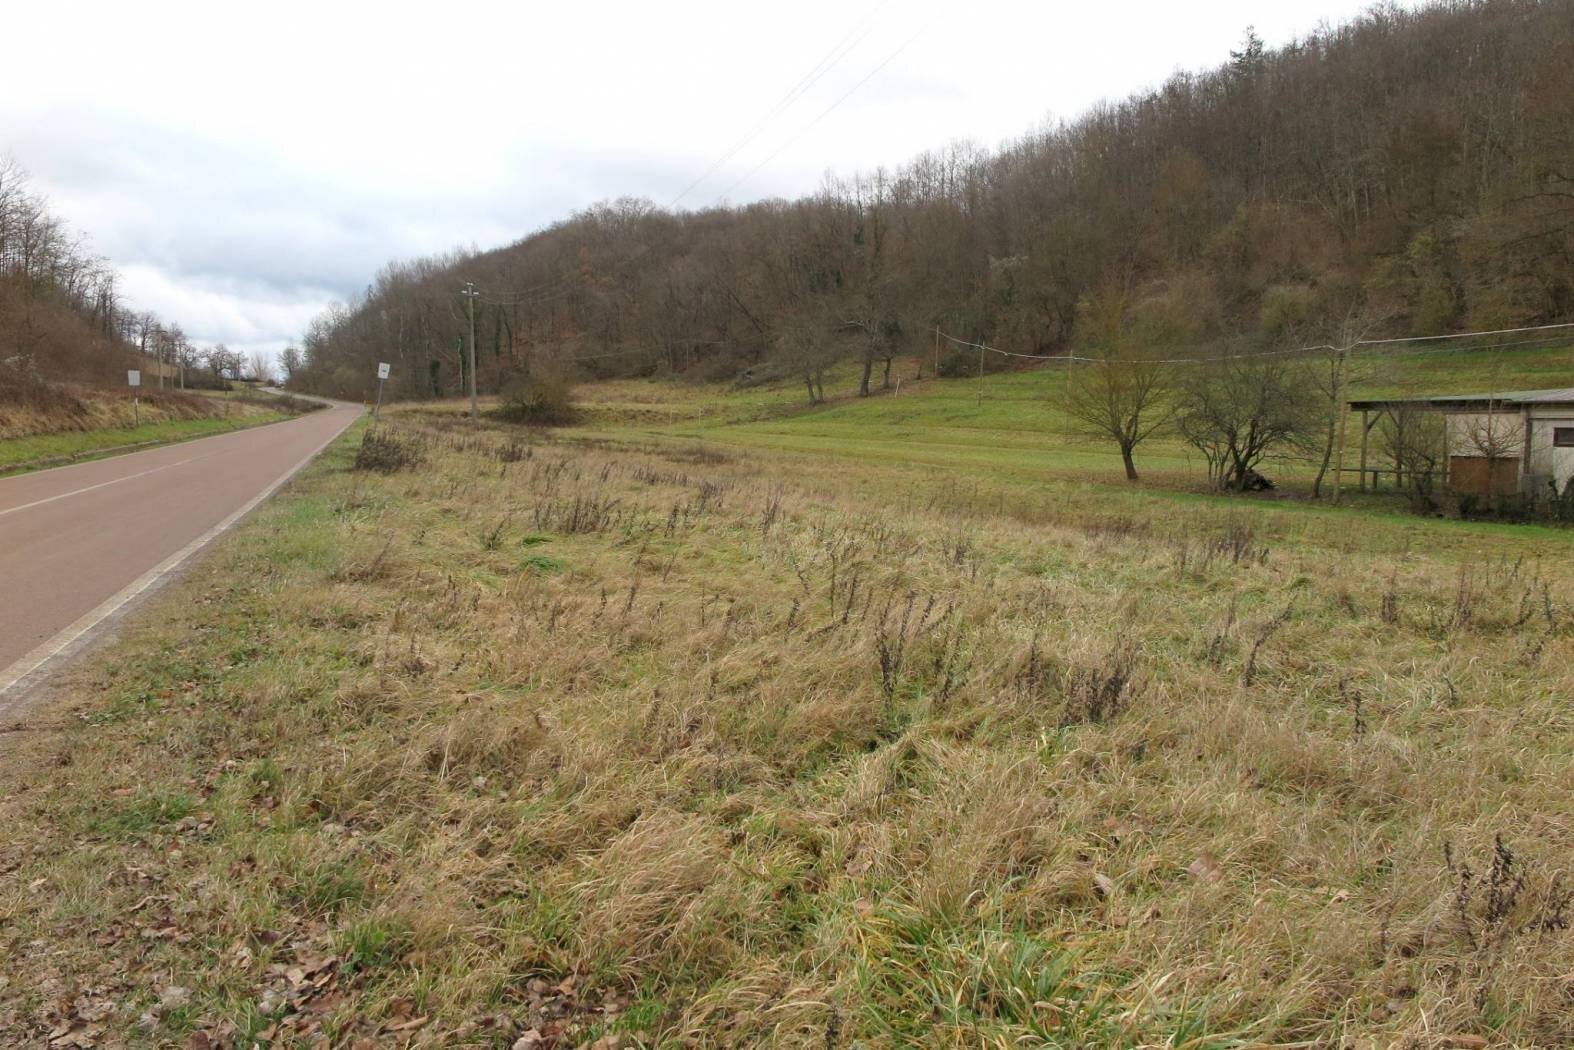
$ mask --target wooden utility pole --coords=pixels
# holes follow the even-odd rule
[[[978,387],[977,396],[979,406],[981,408],[984,390],[984,382],[985,350],[980,345],[979,352]]]
[[[470,404],[470,415],[472,420],[478,420],[478,411],[476,365],[476,344],[474,306],[475,298],[480,294],[475,290],[473,282],[466,282],[466,286],[462,293],[467,299],[469,327],[468,370],[468,388]]]

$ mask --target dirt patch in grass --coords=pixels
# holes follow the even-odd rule
[[[29,733],[0,770],[0,955],[29,962],[0,974],[0,1033],[20,1043],[61,1035],[165,1042],[474,1045],[915,1045],[1566,1045],[1574,1036],[1569,886],[1574,596],[1569,559],[1497,560],[1418,540],[1407,555],[1344,528],[1342,540],[1250,508],[1178,516],[1161,505],[1111,500],[1044,514],[1034,504],[869,465],[806,469],[797,459],[533,443],[486,424],[397,415],[385,426],[426,453],[399,473],[353,472],[346,440],[232,538],[115,650],[78,671],[57,729]]]

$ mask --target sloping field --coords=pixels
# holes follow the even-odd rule
[[[801,381],[786,379],[757,388],[719,393],[713,388],[638,381],[592,384],[581,390],[588,409],[587,425],[613,436],[670,434],[743,447],[792,450],[804,454],[949,468],[981,477],[1013,477],[1032,482],[1050,479],[1127,488],[1115,445],[1079,434],[1064,412],[1066,365],[1058,364],[975,379],[914,380],[918,362],[902,361],[893,371],[903,382],[871,399],[856,398],[857,371],[847,365],[832,373],[825,386],[834,403],[817,409],[808,408]],[[1569,386],[1574,380],[1574,346],[1490,351],[1369,354],[1357,360],[1349,399]],[[1144,479],[1160,487],[1194,489],[1206,486],[1206,464],[1178,439],[1160,434],[1139,448],[1136,459]],[[1293,495],[1308,490],[1316,465],[1304,454],[1272,458],[1264,469]],[[1348,466],[1355,465],[1358,427],[1351,426]]]

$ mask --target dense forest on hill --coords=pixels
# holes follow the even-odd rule
[[[840,358],[862,358],[866,388],[892,356],[928,346],[935,330],[1031,353],[1054,353],[1112,332],[1145,332],[1181,348],[1227,337],[1267,345],[1329,334],[1356,313],[1388,334],[1426,334],[1567,319],[1574,311],[1574,0],[1452,0],[1409,10],[1387,5],[1274,50],[1250,33],[1220,68],[1175,75],[1159,86],[991,151],[960,143],[920,156],[898,169],[829,180],[814,196],[676,213],[633,198],[598,204],[502,249],[389,264],[360,298],[322,314],[285,362],[298,386],[326,393],[360,394],[377,360],[395,361],[391,396],[438,396],[462,391],[466,309],[461,284],[475,282],[479,386],[497,391],[543,370],[598,375],[677,373],[703,378],[816,371]]]
[[[0,155],[0,400],[26,399],[27,392],[41,382],[62,381],[124,387],[127,368],[146,368],[150,357],[174,370],[195,369],[199,363],[214,365],[211,373],[237,373],[243,365],[238,354],[221,346],[205,351],[192,344],[178,325],[163,321],[151,312],[133,310],[123,299],[119,274],[107,260],[93,252],[86,238],[52,210],[50,202],[32,187],[22,167]],[[189,385],[199,382],[194,372]]]

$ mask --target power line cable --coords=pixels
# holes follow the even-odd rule
[[[490,305],[501,307],[508,307],[529,306],[562,298],[572,293],[576,289],[566,288],[559,291],[531,298],[522,298],[507,300],[498,300],[481,293],[481,301]]]
[[[1574,323],[1556,323],[1544,325],[1484,331],[1413,337],[1401,337],[1389,339],[1359,340],[1355,345],[1377,345],[1402,342],[1446,340],[1494,335],[1514,334],[1561,329],[1574,328]]]
[[[1355,341],[1348,349],[1363,346],[1389,346],[1501,335],[1556,331],[1574,329],[1574,323],[1561,323],[1540,326],[1438,335]],[[1183,365],[1211,363],[1229,360],[1263,358],[1341,350],[1328,343],[1276,350],[1222,355],[1154,359],[1146,363]],[[964,340],[937,329],[941,337],[954,344],[1013,358],[1074,363],[1093,363],[1102,359],[1071,354],[1038,355],[1006,350],[986,344]],[[1474,352],[1523,347],[1556,345],[1564,340],[1557,337],[1543,337],[1515,342],[1474,346],[1456,345],[1441,348],[1411,350],[1401,356],[1412,356],[1445,352]]]
[[[741,177],[733,183],[717,197],[717,201],[723,200],[741,185],[746,182],[835,110],[864,85],[878,74],[910,46],[938,19],[937,15],[921,27],[862,78],[817,116]]]
[[[873,31],[876,23],[876,17],[891,0],[880,0],[861,26],[856,26],[845,36],[802,77],[778,101],[750,130],[669,202],[667,208],[672,209],[690,193],[759,136],[768,126],[836,66]]]
[[[543,291],[550,291],[570,280],[576,275],[572,271],[547,282],[521,290],[510,295],[499,293],[488,298],[497,300],[491,305],[519,305],[536,300],[536,293]],[[566,294],[566,292],[554,294]]]

